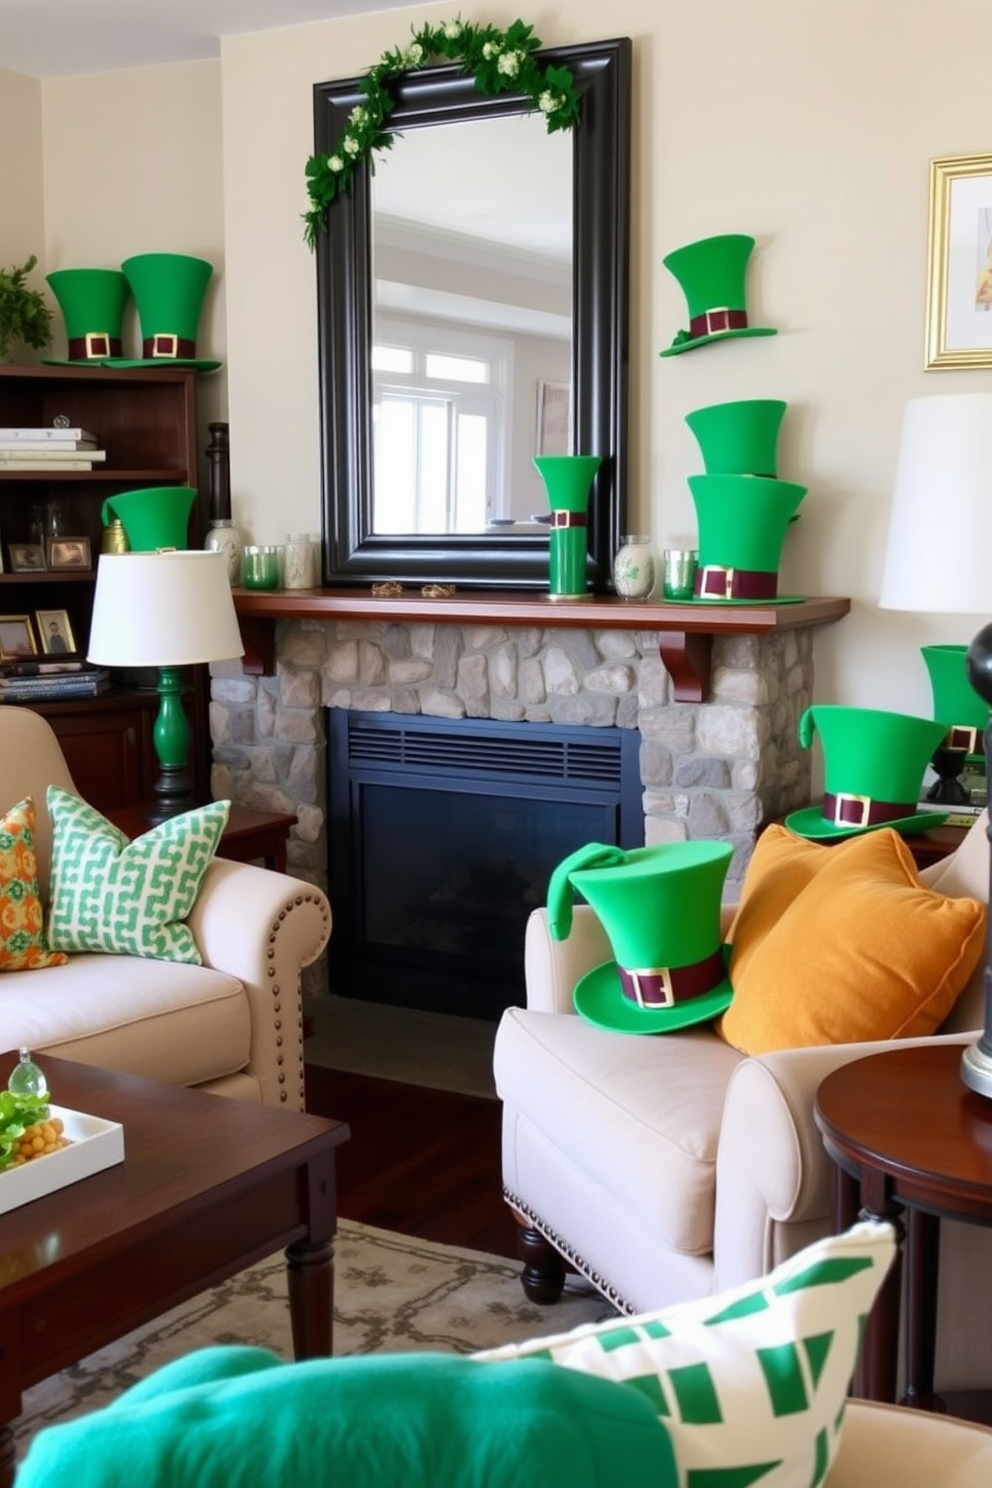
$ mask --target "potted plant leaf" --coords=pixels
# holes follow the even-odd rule
[[[38,262],[36,256],[32,254],[22,266],[0,270],[0,362],[8,362],[15,342],[22,341],[34,349],[43,349],[50,343],[53,315],[40,292],[29,287],[26,281],[28,275]]]

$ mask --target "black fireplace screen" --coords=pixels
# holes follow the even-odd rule
[[[476,720],[443,720],[342,710],[330,710],[330,875],[334,923],[331,945],[332,990],[340,994],[485,1018],[495,1017],[507,1005],[524,1002],[523,947],[527,915],[545,901],[548,879],[555,864],[585,842],[598,841],[631,847],[644,843],[637,731]]]

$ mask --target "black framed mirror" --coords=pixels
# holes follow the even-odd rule
[[[548,532],[535,522],[494,525],[476,532],[377,532],[373,504],[373,210],[369,167],[357,168],[352,190],[333,202],[316,246],[318,303],[323,551],[323,582],[333,585],[392,579],[413,583],[442,582],[491,587],[544,587],[548,576]],[[580,122],[567,134],[572,162],[571,369],[571,449],[603,458],[590,494],[588,580],[594,593],[609,588],[612,559],[625,523],[627,470],[627,401],[631,42],[623,39],[540,51],[540,61],[568,65],[581,95]],[[488,97],[453,65],[412,71],[397,80],[390,128],[400,136],[411,130],[519,115],[526,111],[519,95]],[[361,98],[360,78],[315,85],[315,152],[329,153]],[[395,149],[378,162],[377,172],[401,170],[399,137]]]

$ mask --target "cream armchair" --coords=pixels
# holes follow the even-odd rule
[[[503,1172],[505,1196],[520,1224],[524,1292],[534,1301],[551,1302],[560,1294],[566,1264],[589,1277],[619,1309],[639,1312],[735,1286],[769,1270],[829,1229],[833,1170],[812,1117],[816,1088],[829,1071],[887,1046],[876,1043],[793,1050],[746,1058],[703,1025],[671,1034],[639,1037],[599,1030],[573,1014],[571,993],[579,977],[612,954],[604,929],[590,908],[577,905],[569,939],[553,942],[544,909],[531,914],[526,937],[527,1006],[505,1011],[495,1040],[494,1073],[503,1108]],[[936,1387],[950,1389],[992,1384],[992,1330],[973,1326],[976,1294],[984,1308],[992,1266],[992,1231],[946,1221],[943,1227]],[[941,893],[989,899],[989,850],[984,813],[952,856],[926,870],[922,878]],[[938,1036],[971,1043],[983,1023],[982,965]]]
[[[201,967],[123,955],[72,954],[67,965],[0,974],[0,1053],[24,1046],[86,1063],[291,1109],[302,1109],[304,1098],[303,1040],[300,974],[323,950],[331,929],[330,905],[320,889],[290,876],[218,857],[210,864],[188,922],[203,960]],[[51,826],[45,801],[48,784],[75,789],[61,750],[47,720],[25,708],[0,706],[0,777],[4,792],[0,817],[29,794],[37,810],[36,849],[41,896],[45,900],[51,850]]]

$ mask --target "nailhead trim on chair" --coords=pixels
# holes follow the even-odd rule
[[[274,959],[274,941],[280,925],[287,917],[293,908],[308,903],[317,903],[325,926],[329,929],[329,916],[323,900],[308,894],[301,894],[296,897],[293,905],[281,911],[272,927],[268,940],[269,949],[266,956],[270,962]],[[303,1042],[303,1015],[301,1006],[298,1015],[298,1028],[299,1036],[296,1046],[299,1050],[298,1065],[296,1077],[297,1083],[298,1105],[301,1110],[305,1108],[305,1074],[302,1048]],[[288,1104],[289,1093],[286,1088],[287,1076],[282,1048],[283,1041],[281,1037],[276,1040],[277,1048],[276,1062],[279,1069],[278,1080],[281,1087],[279,1094],[280,1103]],[[273,981],[272,990],[275,1019],[274,1025],[277,1030],[281,1028],[281,987]],[[275,974],[275,967],[269,966],[266,973],[271,980]]]
[[[573,1247],[553,1230],[536,1212],[504,1186],[503,1195],[509,1206],[522,1214],[568,1261],[576,1270],[596,1286],[618,1311],[634,1316],[636,1310],[610,1282],[593,1269]]]

